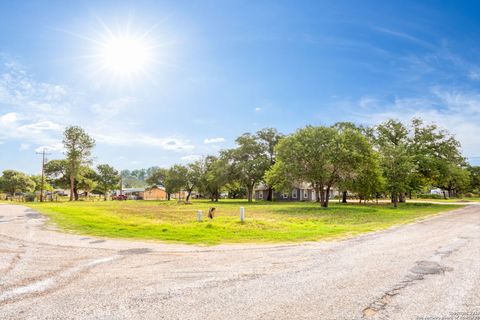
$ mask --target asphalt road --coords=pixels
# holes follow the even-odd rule
[[[45,218],[32,210],[21,206],[0,205],[0,319],[364,319],[440,319],[480,319],[480,206],[471,206],[415,223],[341,241],[285,245],[230,245],[211,247],[203,247],[103,239],[60,233],[45,225]]]

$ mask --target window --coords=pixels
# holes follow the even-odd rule
[[[283,193],[283,199],[288,199],[288,193]]]
[[[305,192],[304,195],[304,199],[308,199],[308,192]]]
[[[259,191],[258,196],[259,199],[263,199],[263,191]]]
[[[296,200],[297,196],[297,189],[294,189],[292,192],[292,198],[295,198]]]

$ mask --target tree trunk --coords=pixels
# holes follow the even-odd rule
[[[409,192],[408,196],[411,201],[412,198],[412,191],[409,191]]]
[[[347,191],[343,191],[342,194],[342,203],[347,203]]]
[[[393,202],[394,208],[397,208],[398,206],[398,196],[396,192],[394,192],[392,193],[393,199],[392,198]]]
[[[74,187],[75,183],[74,182],[74,178],[73,174],[71,175],[70,176],[70,201],[73,201],[74,199]]]
[[[167,193],[167,200],[170,201],[171,195],[170,193]]]
[[[268,189],[267,201],[273,201],[273,189],[274,188],[270,187]]]
[[[76,186],[75,186],[73,190],[74,192],[74,200],[77,201],[78,201],[79,197],[78,190]]]
[[[323,207],[327,208],[329,203],[330,190],[330,186],[327,186],[327,188],[325,192],[324,203],[323,202]]]
[[[321,196],[320,193],[320,189],[317,184],[315,187],[316,198],[315,201],[318,202],[320,202],[321,201],[320,196]]]
[[[401,203],[405,203],[405,194],[404,192],[400,192],[399,195],[399,202]]]
[[[325,198],[325,191],[323,190],[323,186],[319,191],[320,195],[320,203],[322,207],[324,206]]]
[[[186,203],[188,203],[191,195],[192,190],[191,192],[191,190],[187,192]]]
[[[253,192],[254,186],[253,185],[246,187],[248,188],[247,193],[248,191],[248,202],[252,202],[253,200]]]

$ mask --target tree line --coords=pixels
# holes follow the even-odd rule
[[[217,201],[224,192],[233,198],[253,200],[255,187],[263,184],[269,192],[266,200],[273,200],[275,191],[288,192],[296,186],[306,183],[315,190],[316,200],[324,207],[328,207],[330,190],[335,189],[342,192],[342,201],[347,202],[348,192],[363,201],[378,198],[389,197],[394,206],[415,194],[423,193],[429,188],[440,188],[445,198],[467,193],[478,193],[480,189],[480,167],[469,165],[462,153],[460,143],[447,131],[434,124],[427,124],[417,118],[407,124],[392,119],[372,127],[359,126],[349,122],[340,122],[330,126],[306,126],[289,135],[285,135],[272,128],[267,128],[254,133],[244,133],[235,140],[235,147],[220,151],[218,155],[209,155],[185,165],[176,164],[168,168],[157,167],[119,172],[107,164],[102,164],[92,169],[92,151],[96,143],[81,127],[67,127],[64,134],[65,159],[48,161],[45,166],[46,181],[52,186],[70,189],[70,200],[77,200],[79,190],[107,195],[119,186],[120,180],[126,187],[163,186],[170,200],[170,195],[180,191],[186,192],[188,202],[192,194]],[[0,188],[9,193],[34,189],[38,179],[7,169],[0,178]]]
[[[26,193],[39,192],[40,190],[51,191],[55,188],[64,189],[70,189],[70,201],[79,200],[79,190],[83,191],[87,195],[91,192],[104,195],[105,199],[111,191],[119,186],[120,178],[119,172],[111,166],[107,164],[98,164],[95,169],[91,167],[92,162],[91,153],[95,145],[95,141],[81,128],[77,126],[66,127],[64,134],[63,141],[65,152],[65,159],[47,161],[44,167],[45,181],[42,181],[41,175],[30,175],[14,170],[5,170],[0,178],[0,190],[13,196],[17,193]]]

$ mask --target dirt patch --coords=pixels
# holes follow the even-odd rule
[[[416,266],[413,267],[410,271],[413,273],[421,275],[427,275],[442,274],[445,272],[445,268],[440,265],[439,263],[431,261],[418,261]]]

